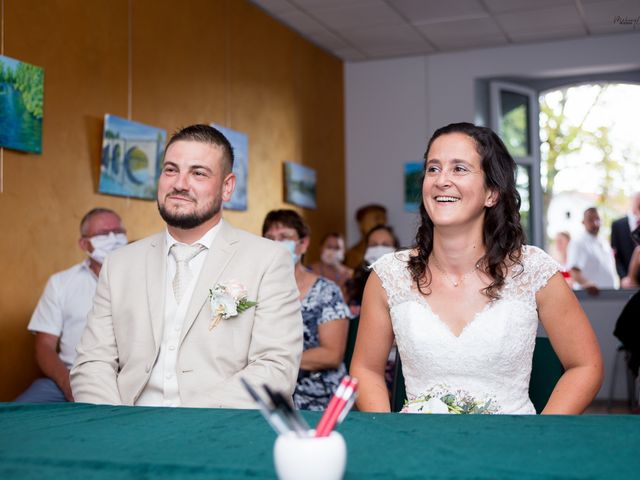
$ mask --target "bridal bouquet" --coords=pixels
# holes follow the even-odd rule
[[[497,404],[493,399],[481,400],[475,398],[467,392],[461,390],[451,391],[443,387],[434,387],[425,393],[406,401],[400,413],[420,413],[443,414],[492,414],[500,412]]]

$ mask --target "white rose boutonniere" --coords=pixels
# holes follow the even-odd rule
[[[216,327],[221,320],[236,316],[244,311],[257,305],[257,302],[248,300],[247,297],[248,293],[245,287],[237,282],[232,281],[225,284],[216,284],[213,289],[210,289],[209,297],[211,308],[213,315],[209,328],[211,330]]]

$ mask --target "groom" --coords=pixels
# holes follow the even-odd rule
[[[160,214],[167,225],[166,230],[122,248],[108,257],[103,265],[94,301],[71,374],[71,384],[75,401],[92,403],[158,406],[256,408],[239,381],[242,377],[255,386],[263,384],[291,396],[295,385],[302,349],[302,322],[292,260],[287,251],[278,244],[234,228],[222,220],[222,202],[230,199],[237,181],[232,171],[234,153],[228,141],[218,130],[206,125],[193,125],[174,134],[167,146],[159,179],[157,200]],[[234,298],[246,300],[238,310]]]

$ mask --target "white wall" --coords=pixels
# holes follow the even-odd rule
[[[480,78],[501,77],[517,77],[540,78],[636,69],[640,67],[640,31],[629,33],[583,39],[486,49],[456,53],[346,64],[345,69],[347,224],[348,244],[358,241],[359,233],[354,217],[357,208],[366,203],[378,203],[388,206],[389,222],[395,227],[402,244],[410,244],[415,233],[416,215],[403,212],[403,163],[421,159],[428,139],[435,129],[452,122],[475,121],[475,81]]]
[[[419,161],[423,155],[427,132],[427,100],[425,62],[423,56],[404,59],[354,64],[347,64],[345,69],[346,139],[346,195],[348,227],[347,233],[348,245],[357,242],[359,238],[359,230],[354,218],[357,208],[368,203],[378,203],[386,206],[391,225],[400,226],[398,219],[403,218],[403,231],[398,232],[403,244],[408,244],[407,232],[412,231],[417,217],[403,212],[403,162]]]

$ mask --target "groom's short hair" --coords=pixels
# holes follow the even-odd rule
[[[165,153],[172,144],[178,141],[191,141],[213,145],[220,147],[223,153],[223,158],[225,162],[225,173],[229,173],[233,170],[234,158],[233,147],[223,133],[210,125],[200,124],[195,124],[181,129],[175,132],[171,137],[165,148]]]

